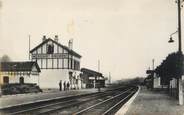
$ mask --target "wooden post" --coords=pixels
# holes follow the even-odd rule
[[[183,90],[182,81],[182,77],[178,79],[179,81],[179,91],[178,96],[179,94],[178,98],[179,96],[179,105],[183,105]]]

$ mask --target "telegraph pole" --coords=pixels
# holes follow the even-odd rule
[[[178,7],[178,50],[181,54],[182,52],[182,47],[181,44],[182,46],[181,39],[181,1],[179,0],[177,1]]]
[[[178,50],[179,54],[181,57],[179,58],[182,58],[183,61],[182,47],[181,38],[182,40],[181,31],[181,1],[179,0],[177,0],[178,10]],[[177,79],[178,85],[178,93],[179,105],[183,105],[183,92],[182,79],[182,75],[178,77],[180,78]]]
[[[152,89],[156,88],[155,87],[155,81],[156,83],[155,78],[156,80],[155,76],[155,72],[152,73]],[[155,61],[156,60],[152,59],[152,69],[154,72],[155,67],[154,66]]]
[[[152,70],[154,70],[154,65],[155,61],[156,60],[152,59]]]
[[[30,40],[31,36],[29,34],[29,53],[28,51],[29,55],[28,54],[29,57],[29,61],[30,59]]]
[[[97,77],[95,75],[94,84],[94,88],[96,88],[96,83]],[[100,60],[98,60],[98,72],[100,72]]]
[[[98,60],[98,72],[100,72],[100,60]]]
[[[111,73],[109,71],[109,84],[111,84]]]

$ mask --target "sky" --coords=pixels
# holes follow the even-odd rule
[[[52,38],[56,35],[58,35],[60,44],[68,45],[68,40],[72,38],[74,40],[73,49],[77,52],[82,55],[81,63],[81,67],[89,68],[94,70],[98,70],[98,60],[100,60],[100,70],[104,75],[108,75],[109,71],[111,74],[112,80],[116,80],[126,78],[131,78],[139,76],[142,77],[146,77],[146,70],[150,67],[152,67],[152,59],[155,59],[155,66],[158,66],[167,55],[178,50],[178,45],[177,34],[173,35],[175,42],[169,45],[168,41],[171,33],[175,32],[177,29],[177,5],[174,0],[0,0],[0,56],[7,54],[14,61],[19,61],[28,60],[28,53],[29,49],[28,36],[31,35],[31,49],[40,43],[43,35]],[[182,23],[182,36],[184,36],[184,26]],[[183,10],[182,8],[182,18],[183,16]],[[184,40],[182,40],[182,44],[184,44]]]

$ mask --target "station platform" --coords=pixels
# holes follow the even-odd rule
[[[65,97],[81,95],[93,93],[98,92],[98,89],[96,89],[92,88],[94,89],[86,89],[74,90],[60,91],[57,89],[43,90],[43,92],[39,93],[20,94],[12,95],[4,95],[0,97],[0,109],[14,106],[26,104],[37,102],[44,101],[57,98],[65,98]]]
[[[145,88],[146,87],[141,87],[141,89],[139,93],[133,102],[129,107],[127,113],[126,111],[125,115],[184,115],[184,105],[179,107],[178,102],[175,98],[171,97],[163,91],[150,91]]]

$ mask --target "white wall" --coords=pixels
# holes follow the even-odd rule
[[[157,77],[155,73],[154,75],[154,83],[153,81],[154,85],[153,83],[154,87],[155,88],[161,87],[160,86],[160,77]]]
[[[39,83],[39,85],[42,89],[47,88],[55,88],[59,89],[59,83],[61,79],[62,81],[62,89],[64,89],[64,88],[63,84],[65,80],[66,83],[69,82],[69,71],[72,71],[68,69],[42,69],[39,77],[40,78]],[[80,89],[81,89],[81,82],[79,78],[78,85],[77,87]],[[79,75],[78,71],[76,75],[76,76]],[[70,85],[71,87],[71,84]]]
[[[33,75],[27,76],[29,75],[20,75],[22,76],[18,75],[14,75],[6,74],[2,74],[1,77],[1,82],[3,82],[3,77],[5,76],[9,77],[9,83],[20,83],[19,79],[21,78],[19,77],[24,77],[24,83],[36,83],[38,86],[39,80],[39,76]]]
[[[39,85],[39,75],[32,75],[30,76],[24,76],[24,83],[37,83],[35,84]]]
[[[69,71],[65,69],[42,69],[40,75],[40,82],[39,84],[41,88],[59,88],[59,83],[61,79],[63,83],[65,81],[68,82],[69,80],[69,75],[68,73]]]

